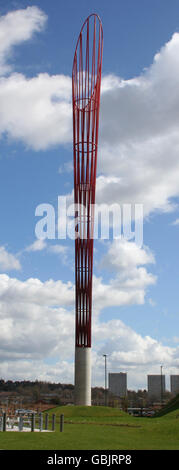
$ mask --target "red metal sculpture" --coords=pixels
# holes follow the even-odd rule
[[[99,116],[101,76],[103,38],[101,21],[98,16],[93,14],[86,19],[79,36],[76,47],[74,58],[72,76],[73,111],[74,161],[74,200],[79,223],[76,229],[79,235],[75,241],[76,306],[76,346],[91,346],[91,315],[92,291],[93,249],[94,204],[95,200],[96,174],[97,160]],[[92,45],[92,51],[90,51],[90,41]]]
[[[82,27],[77,43],[74,56],[72,75],[73,120],[73,142],[74,164],[74,198],[76,214],[78,221],[76,228],[75,251],[75,273],[76,295],[76,348],[91,348],[91,324],[92,302],[93,247],[94,213],[96,179],[98,138],[101,76],[102,61],[103,39],[103,32],[100,18],[96,14],[92,14],[87,18]]]

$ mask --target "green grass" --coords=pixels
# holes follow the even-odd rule
[[[58,450],[62,449],[69,450],[95,449],[104,450],[120,449],[133,450],[154,449],[158,450],[163,449],[179,450],[179,410],[178,408],[169,413],[164,416],[155,418],[144,418],[132,417],[117,409],[104,407],[88,407],[67,406],[63,407],[57,407],[49,411],[50,426],[52,413],[56,413],[56,431],[52,433],[10,432],[0,433],[0,449],[35,449]],[[59,416],[64,413],[65,419],[64,432],[60,434],[59,427]]]
[[[164,416],[164,415],[168,414],[173,411],[178,410],[178,414],[179,412],[179,394],[177,394],[174,398],[169,401],[157,414],[158,418],[160,416]]]

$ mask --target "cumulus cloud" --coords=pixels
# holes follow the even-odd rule
[[[16,301],[22,303],[24,302],[29,304],[30,301],[38,305],[70,305],[73,301],[73,294],[74,288],[71,282],[64,283],[60,280],[54,282],[51,278],[43,283],[39,279],[35,278],[30,278],[23,282],[15,278],[11,278],[3,273],[0,277],[0,295],[3,301],[9,302],[16,297]]]
[[[179,144],[178,124],[179,120],[179,86],[178,82],[179,56],[179,34],[175,33],[167,44],[157,53],[152,64],[141,75],[130,80],[123,80],[119,77],[111,75],[103,78],[102,87],[100,119],[99,174],[97,181],[97,203],[143,203],[145,216],[156,209],[167,211],[172,209],[171,198],[178,195],[179,162],[178,158]],[[5,377],[33,378],[31,370],[35,369],[35,377],[47,380],[65,380],[64,371],[72,382],[74,343],[74,284],[51,280],[44,282],[34,278],[21,281],[3,274],[0,278],[0,357]],[[18,140],[35,150],[44,150],[53,145],[72,142],[71,77],[61,75],[51,76],[46,73],[30,78],[16,72],[9,60],[12,55],[13,47],[33,37],[34,33],[39,32],[45,27],[46,15],[36,7],[29,7],[23,10],[14,11],[0,18],[0,136],[6,134],[12,139]],[[147,247],[141,248],[130,242],[117,240],[108,246],[108,251],[101,262],[101,267],[113,275],[107,282],[95,275],[93,294],[94,304],[93,339],[93,371],[96,375],[94,383],[103,383],[103,371],[100,354],[105,351],[110,353],[109,363],[111,372],[120,366],[129,371],[136,386],[146,372],[146,365],[152,373],[159,363],[165,362],[173,371],[177,371],[178,359],[178,349],[166,347],[149,336],[142,337],[119,320],[101,322],[100,313],[107,307],[144,303],[147,288],[156,282],[155,276],[148,271],[148,265],[155,262],[154,256]],[[19,269],[20,263],[14,255],[10,255],[5,248],[1,246],[0,255],[0,266],[4,269]],[[28,247],[28,251],[36,251],[45,248],[43,240]],[[59,357],[59,361],[48,367],[48,357]],[[62,254],[61,248],[54,247],[54,252]],[[60,172],[68,168],[60,167]]]
[[[74,346],[74,328],[75,324],[74,305],[74,285],[69,282],[56,281],[50,280],[42,282],[38,279],[31,278],[24,281],[1,274],[0,279],[0,356],[3,368],[8,374],[12,373],[12,365],[14,361],[14,368],[13,377],[18,375],[21,361],[30,364],[26,369],[26,377],[30,373],[31,365],[34,360],[37,364],[35,374],[40,368],[42,363],[40,378],[42,374],[45,381],[48,376],[48,367],[45,363],[46,359],[59,356],[59,362],[68,361],[73,362]],[[111,335],[111,326],[116,332],[116,323],[104,324],[100,322],[100,314],[104,308],[113,306],[128,305],[135,303],[142,303],[144,299],[146,286],[150,281],[148,277],[145,285],[144,278],[137,283],[133,281],[133,286],[127,284],[127,277],[120,284],[116,277],[106,284],[101,278],[94,277],[94,323],[93,327],[94,335],[94,358],[101,346],[101,340],[104,345]],[[151,254],[146,252],[138,256],[137,264],[153,261]],[[51,379],[55,380],[58,362],[51,367]],[[128,264],[131,268],[135,264],[130,253]],[[54,246],[54,251],[59,252],[58,246]],[[60,365],[59,373],[64,371]],[[98,381],[100,382],[100,367]],[[72,365],[69,373],[72,374]],[[123,331],[126,328],[124,324]]]
[[[177,357],[178,351],[178,347],[172,348],[164,345],[155,339],[149,336],[142,336],[134,331],[132,328],[126,325],[120,319],[114,320],[114,319],[105,323],[101,322],[99,323],[95,321],[93,333],[93,340],[95,344],[94,359],[93,363],[95,366],[93,370],[94,379],[103,382],[104,380],[104,368],[101,359],[103,353],[108,354],[108,370],[111,372],[118,372],[120,371],[127,372],[128,376],[128,388],[146,388],[147,384],[147,374],[155,373],[159,373],[159,364],[164,363],[166,369],[172,373],[177,373],[177,369],[179,362]]]
[[[179,135],[178,131],[179,115],[179,87],[177,79],[179,64],[179,33],[175,33],[170,40],[155,56],[152,64],[139,76],[126,81],[119,77],[110,75],[103,77],[101,99],[98,168],[96,203],[101,204],[142,204],[144,216],[156,211],[166,212],[175,209],[173,198],[179,195],[178,183],[179,171],[179,162],[178,158],[179,148]]]
[[[134,267],[141,265],[150,264],[155,262],[155,258],[154,255],[148,247],[143,246],[142,248],[138,246],[135,242],[130,242],[125,239],[115,240],[111,243],[109,243],[109,247],[108,252],[104,257],[102,263],[103,267],[107,266],[107,267],[117,271],[121,270],[128,270],[128,272]]]
[[[73,171],[73,160],[68,160],[70,161],[65,162],[61,165],[60,166],[58,170],[58,173],[61,174],[65,173],[69,173]]]
[[[139,76],[129,80],[123,80],[116,77],[112,80],[110,76],[105,78],[105,83],[108,83],[108,87],[105,87],[103,92],[102,109],[103,117],[101,133],[106,143],[116,143],[124,144],[137,141],[142,141],[150,139],[151,135],[156,136],[164,135],[164,131],[177,130],[179,114],[178,108],[179,92],[178,87],[177,74],[179,67],[178,51],[179,45],[179,33],[174,33],[170,41],[155,55],[152,65],[148,68]],[[110,113],[110,126],[107,117],[106,107]]]
[[[23,282],[5,275],[0,275],[0,347],[1,375],[6,378],[23,379],[23,378],[73,382],[74,334],[75,317],[73,308],[74,302],[74,288],[73,284],[50,280],[43,283],[36,279],[29,279]],[[93,383],[102,385],[104,376],[101,358],[102,352],[109,354],[108,363],[110,371],[123,370],[128,371],[129,383],[134,387],[145,387],[146,373],[157,372],[157,364],[164,363],[171,371],[176,372],[178,364],[178,350],[177,346],[173,348],[165,346],[149,336],[143,337],[118,319],[113,319],[106,322],[102,321],[99,316],[93,315],[93,347],[92,351],[93,371]],[[101,291],[94,284],[95,302],[99,308],[105,306],[101,302]],[[110,306],[109,292],[106,297]],[[113,305],[113,291],[111,297],[111,305]],[[102,294],[105,295],[105,288]]]
[[[155,56],[152,64],[140,75],[129,80],[122,79],[118,76],[109,75],[102,78],[102,86],[100,120],[100,138],[98,166],[99,175],[97,181],[97,203],[124,203],[143,204],[145,216],[155,210],[166,211],[173,209],[172,198],[179,195],[178,183],[179,169],[178,153],[179,149],[178,125],[179,119],[179,87],[177,79],[179,66],[179,33],[175,33],[172,37]],[[51,76],[46,73],[30,78],[18,73],[13,73],[9,76],[0,78],[0,134],[6,133],[10,137],[21,141],[36,150],[44,150],[53,145],[70,143],[72,138],[71,77],[62,75]],[[8,56],[8,52],[13,46],[31,37],[35,31],[40,31],[44,26],[46,18],[43,12],[36,7],[30,7],[16,12],[12,12],[1,18],[3,29],[10,41],[2,39],[2,61]],[[16,13],[21,26],[17,34]]]
[[[49,246],[49,247],[48,251],[60,257],[60,258],[65,265],[71,265],[71,256],[69,261],[69,253],[70,252],[69,247],[68,247],[64,245],[58,244],[54,244],[56,245]]]
[[[60,76],[50,76],[46,73],[40,74],[36,77],[29,79],[21,74],[14,73],[9,77],[3,77],[0,81],[0,105],[1,109],[0,120],[0,134],[6,133],[11,138],[22,141],[26,145],[36,150],[44,150],[52,145],[59,144],[63,144],[69,141],[69,136],[71,133],[71,79],[62,75]]]
[[[98,177],[97,192],[97,197],[100,202],[105,201],[125,203],[144,203],[144,213],[148,214],[156,209],[167,211],[172,209],[172,203],[171,198],[179,194],[178,184],[179,168],[178,156],[179,146],[178,128],[179,118],[179,87],[177,79],[179,66],[179,33],[175,33],[170,40],[155,56],[152,65],[139,76],[129,80],[123,80],[118,77],[109,76],[104,78],[103,90],[101,102],[100,129],[100,163],[99,168],[102,175]]]
[[[8,252],[4,246],[0,246],[0,270],[3,271],[17,270],[21,269],[21,267],[19,259],[14,255]]]
[[[49,382],[56,382],[69,383],[73,383],[73,377],[74,373],[73,368],[73,363],[68,362],[62,359],[61,359],[54,364],[50,361],[45,361],[38,359],[30,361],[26,359],[17,361],[17,360],[13,361],[10,357],[7,363],[5,360],[1,365],[1,376],[12,380],[12,376],[16,380],[37,380]]]
[[[1,111],[0,116],[0,135],[7,134],[10,138],[20,140],[26,145],[36,150],[43,149],[56,144],[65,143],[71,139],[71,78],[63,75],[51,76],[45,73],[29,79],[22,74],[13,72],[13,65],[9,65],[8,60],[13,49],[13,47],[32,38],[34,33],[42,31],[47,21],[47,16],[38,7],[32,6],[25,9],[11,12],[4,16],[0,17],[0,106]],[[5,75],[9,72],[9,76]]]
[[[68,247],[64,245],[56,244],[58,245],[53,245],[49,248],[49,252],[50,251],[53,253],[61,255],[65,255],[67,253],[68,249]]]
[[[171,225],[179,225],[179,218],[176,219],[176,220],[171,223]]]
[[[43,283],[40,279],[31,278],[24,281],[1,274],[0,279],[0,359],[3,366],[2,370],[6,377],[22,378],[25,369],[25,376],[32,378],[32,364],[36,364],[34,373],[39,375],[43,380],[63,380],[73,381],[74,333],[75,322],[74,303],[74,295],[75,291],[73,283],[69,282],[55,281],[51,279]],[[155,277],[147,271],[146,266],[154,261],[154,256],[148,248],[140,248],[131,242],[123,240],[117,240],[112,243],[108,242],[108,251],[101,261],[101,267],[114,275],[106,282],[101,277],[94,276],[93,289],[93,365],[97,361],[102,347],[108,349],[111,342],[115,346],[112,354],[116,360],[116,368],[118,359],[117,335],[120,335],[121,348],[120,355],[127,367],[130,357],[129,352],[133,346],[127,338],[130,330],[121,322],[116,320],[105,323],[101,322],[101,314],[104,308],[123,305],[142,304],[144,301],[147,287],[155,283]],[[46,248],[51,252],[66,256],[65,247],[60,244]],[[94,367],[95,371],[95,383],[101,383],[100,362],[98,368]],[[45,248],[34,243],[29,248],[29,252]],[[48,363],[49,358],[54,359],[54,363],[49,370]],[[69,372],[64,376],[65,365],[69,362]],[[134,341],[137,337],[133,331]],[[22,369],[19,367],[22,360]]]
[[[155,262],[154,256],[148,247],[139,248],[134,242],[130,242],[124,239],[116,240],[108,243],[108,252],[103,256],[99,265],[100,269],[110,272],[113,276],[108,283],[104,283],[99,279],[94,277],[94,282],[95,288],[94,293],[95,305],[99,303],[101,309],[102,308],[113,305],[121,305],[144,304],[146,292],[148,287],[154,285],[156,282],[156,276],[146,270],[148,269],[144,266]]]
[[[63,263],[66,264],[68,263],[69,249],[69,247],[65,245],[59,244],[61,243],[50,245],[48,245],[46,241],[43,239],[36,239],[33,243],[28,246],[23,250],[19,253],[29,252],[29,253],[42,251],[46,250],[46,253],[50,253],[58,256],[61,258]]]
[[[12,11],[3,16],[0,17],[0,73],[1,75],[11,71],[12,67],[8,64],[8,60],[11,56],[12,52],[12,48],[17,45],[32,38],[32,37],[35,32],[40,32],[44,28],[47,18],[44,12],[41,11],[38,7],[34,6],[30,6],[23,10]]]
[[[38,239],[36,240],[30,245],[26,247],[24,251],[31,252],[41,251],[45,249],[46,247],[46,242],[42,239]]]
[[[2,361],[37,360],[41,360],[49,356],[60,355],[60,358],[65,360],[73,350],[73,342],[74,318],[71,309],[74,302],[74,286],[70,283],[66,283],[50,280],[43,283],[37,279],[29,279],[23,282],[15,278],[11,278],[5,274],[0,276],[0,356]]]

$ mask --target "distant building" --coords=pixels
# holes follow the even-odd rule
[[[109,392],[110,392],[114,395],[121,398],[126,396],[127,394],[127,373],[123,373],[122,372],[118,373],[109,373],[108,377],[109,381]]]
[[[165,391],[165,375],[161,375],[148,375],[148,394],[149,398],[160,399]]]
[[[179,375],[170,375],[170,389],[172,394],[177,395],[175,394],[179,393]]]

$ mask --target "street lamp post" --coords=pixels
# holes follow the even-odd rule
[[[103,356],[105,359],[105,406],[107,406],[107,354],[103,354]]]
[[[163,366],[161,364],[161,407],[162,409],[163,401],[163,381],[162,378],[163,380],[162,374],[162,370]]]

